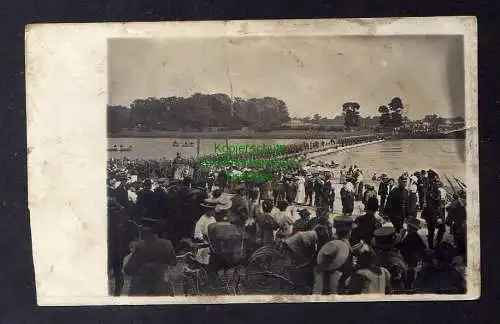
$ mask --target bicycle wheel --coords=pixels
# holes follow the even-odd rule
[[[197,269],[187,269],[184,271],[183,286],[184,295],[189,296],[202,296],[208,294],[208,279],[209,281],[208,275],[205,269],[201,268]]]
[[[293,290],[293,286],[289,279],[289,263],[286,257],[280,250],[275,247],[269,246],[264,246],[256,251],[249,259],[246,269],[243,285],[246,294],[269,294],[282,293]]]

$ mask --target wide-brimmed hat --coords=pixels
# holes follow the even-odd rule
[[[215,199],[214,199],[206,198],[208,199],[204,199],[204,201],[199,205],[206,208],[213,208],[215,209],[218,203],[219,202]]]
[[[232,206],[232,200],[227,197],[226,197],[220,196],[222,197],[217,198],[217,204],[215,208],[216,212],[221,211],[227,210],[231,208]]]
[[[335,270],[340,268],[347,260],[349,256],[350,252],[350,247],[348,243],[344,241],[340,240],[334,240],[325,244],[320,250],[317,257],[317,264],[320,269],[325,270]]]
[[[414,228],[419,229],[421,228],[421,221],[414,217],[412,217],[407,220],[407,225]]]

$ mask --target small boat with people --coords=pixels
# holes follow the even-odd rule
[[[182,147],[194,147],[194,142],[189,142],[188,144],[187,140],[183,145],[182,143]]]
[[[179,144],[175,139],[172,144],[173,147],[178,147],[179,145]]]
[[[108,151],[117,152],[121,152],[132,151],[132,146],[130,145],[127,146],[129,147],[126,147],[122,145],[118,145],[114,144],[111,148],[108,148]]]

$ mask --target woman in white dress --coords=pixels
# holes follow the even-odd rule
[[[305,190],[305,179],[301,174],[298,178],[297,182],[298,190],[296,195],[295,202],[297,204],[305,204],[305,197],[306,199]]]

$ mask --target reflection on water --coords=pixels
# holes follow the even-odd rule
[[[317,160],[334,161],[342,165],[358,165],[365,173],[369,172],[378,174],[382,173],[386,173],[392,177],[396,177],[405,171],[412,172],[419,170],[432,168],[441,174],[454,175],[465,180],[465,140],[401,140],[399,141],[388,141],[372,145],[365,146],[317,158]]]
[[[388,141],[376,144],[364,146],[320,157],[315,160],[334,161],[342,165],[358,165],[368,177],[372,175],[367,173],[386,173],[394,178],[405,171],[413,171],[432,168],[441,173],[452,175],[465,179],[465,140],[400,140],[398,141]],[[187,141],[183,139],[161,138],[111,138],[107,141],[109,146],[120,144],[124,146],[132,145],[133,149],[131,152],[108,152],[109,156],[118,158],[125,157],[130,158],[159,159],[164,158],[173,159],[178,151],[182,156],[196,156],[196,147],[172,147],[174,140],[181,144]],[[281,140],[265,139],[231,139],[228,144],[287,144],[300,141],[296,139]],[[200,144],[200,154],[214,154],[214,144],[225,144],[225,139],[201,139]]]

